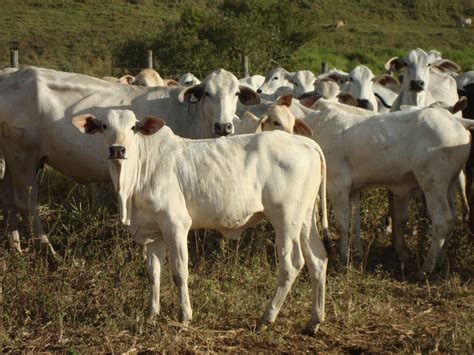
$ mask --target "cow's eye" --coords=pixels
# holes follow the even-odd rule
[[[433,65],[430,63],[429,62],[428,67],[431,67]]]
[[[281,126],[280,122],[276,121],[273,122],[274,126]]]
[[[274,77],[273,80],[278,80],[279,78],[278,77]]]
[[[237,91],[236,96],[239,96],[240,94],[240,92],[238,92]]]
[[[294,82],[295,87],[296,86],[299,86],[298,82]]]
[[[104,129],[108,128],[107,127],[106,124],[103,124],[102,127]]]
[[[211,95],[207,92],[205,92],[205,96],[209,96]]]
[[[352,77],[351,77],[349,77],[349,81],[351,81],[352,83],[353,79]]]

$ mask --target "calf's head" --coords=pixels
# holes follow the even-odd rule
[[[277,103],[270,105],[266,113],[261,119],[260,126],[262,131],[281,130],[293,134],[303,135],[309,137],[313,135],[311,128],[302,120],[295,118],[295,117],[289,108],[292,100],[292,95],[287,95],[280,97]]]
[[[266,75],[263,84],[257,89],[257,93],[262,94],[271,95],[275,93],[279,87],[288,87],[293,90],[293,85],[291,81],[292,75],[285,69],[280,67],[276,67],[269,70]]]
[[[119,197],[119,207],[122,223],[126,224],[130,224],[131,212],[131,198],[134,185],[135,187],[137,176],[138,152],[139,146],[137,138],[137,134],[146,135],[151,135],[157,132],[164,126],[164,122],[160,119],[156,117],[146,117],[138,122],[133,112],[128,110],[109,110],[99,119],[91,114],[84,114],[73,118],[72,122],[83,134],[102,134],[103,154],[108,157],[108,165],[110,176]]]
[[[341,84],[341,92],[348,93],[357,100],[357,106],[372,111],[377,111],[378,105],[373,89],[373,84],[376,83],[380,85],[394,85],[398,84],[398,81],[390,76],[385,74],[375,76],[371,70],[367,66],[359,65],[352,70],[349,74],[337,71],[331,73],[325,77],[333,80]]]
[[[403,78],[403,90],[405,90],[415,94],[424,94],[429,86],[431,70],[436,70],[447,73],[457,71],[460,69],[458,65],[450,60],[442,59],[440,53],[436,51],[425,52],[423,49],[418,48],[411,51],[403,58],[395,57],[391,58],[385,65],[385,69],[395,72],[397,72],[404,69]],[[417,105],[424,106],[423,102],[417,102]]]
[[[234,133],[233,119],[237,108],[237,100],[240,100],[243,105],[254,105],[260,103],[260,97],[251,89],[244,86],[240,86],[237,78],[231,73],[222,69],[211,72],[201,84],[192,86],[181,91],[179,97],[179,101],[191,104],[201,104],[206,123],[210,131],[217,137],[229,135]]]

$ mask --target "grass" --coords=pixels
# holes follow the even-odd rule
[[[51,240],[62,256],[62,264],[51,264],[41,252],[29,252],[19,256],[9,249],[5,239],[0,240],[0,255],[6,262],[8,269],[3,279],[4,314],[3,351],[59,351],[72,352],[99,351],[116,352],[153,350],[188,351],[336,351],[341,352],[420,351],[472,352],[474,325],[472,274],[472,240],[461,221],[457,221],[445,268],[425,283],[418,283],[411,274],[419,270],[429,239],[425,232],[428,223],[421,218],[418,206],[412,203],[408,242],[413,254],[412,262],[401,269],[382,227],[382,221],[386,211],[386,199],[383,191],[375,189],[365,194],[363,202],[362,231],[368,253],[363,272],[352,269],[342,273],[330,268],[327,284],[326,321],[315,338],[301,335],[310,311],[310,285],[307,273],[303,271],[293,287],[275,324],[263,332],[254,332],[255,322],[262,313],[274,287],[277,263],[272,228],[266,223],[246,232],[242,240],[225,242],[215,233],[192,232],[189,239],[190,257],[190,291],[195,318],[188,329],[178,324],[179,305],[178,296],[167,265],[162,278],[162,314],[152,323],[145,321],[144,316],[148,293],[147,276],[140,249],[117,220],[114,194],[109,185],[102,185],[95,197],[100,203],[90,201],[90,191],[62,177],[50,169],[41,174],[41,214]]]
[[[36,65],[95,75],[118,75],[125,72],[137,72],[139,68],[121,68],[115,56],[117,50],[126,42],[143,41],[147,42],[166,29],[166,22],[177,18],[183,9],[190,5],[211,8],[216,7],[222,0],[207,1],[171,0],[115,0],[105,1],[83,0],[1,0],[0,5],[0,66],[7,66],[9,62],[9,49],[19,48],[21,65]],[[289,58],[282,59],[282,64],[289,69],[309,69],[319,73],[321,60],[340,69],[349,70],[357,64],[367,64],[377,71],[383,71],[383,64],[393,55],[402,55],[412,48],[436,49],[441,51],[445,57],[454,60],[465,70],[474,70],[474,47],[472,43],[474,28],[454,28],[452,15],[474,16],[474,7],[470,0],[425,0],[421,1],[407,0],[387,0],[375,2],[368,0],[351,1],[347,0],[315,1],[299,0],[300,9],[314,20],[313,37]],[[270,58],[250,58],[250,65],[256,72],[265,73]],[[338,30],[334,28],[335,21],[342,18],[346,19],[347,27]],[[167,72],[172,72],[172,68],[160,68]],[[143,67],[146,63],[146,56],[143,52]],[[160,53],[154,53],[159,63]],[[186,68],[191,72],[197,68]]]

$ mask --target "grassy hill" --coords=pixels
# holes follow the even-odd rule
[[[178,18],[183,9],[190,6],[211,11],[221,4],[222,0],[197,1],[181,0],[110,0],[106,1],[84,0],[1,0],[0,5],[0,66],[6,66],[9,62],[9,49],[19,48],[21,65],[29,64],[100,75],[115,73],[112,68],[119,66],[115,56],[118,47],[129,41],[150,41],[160,33],[167,30],[166,24]],[[282,64],[292,69],[306,68],[319,71],[321,61],[327,61],[330,65],[346,70],[359,63],[367,64],[377,70],[381,70],[386,60],[395,55],[401,55],[411,48],[438,49],[448,58],[456,61],[465,70],[474,69],[474,28],[462,28],[454,27],[453,15],[474,16],[474,5],[471,0],[422,0],[387,0],[383,1],[359,0],[346,0],[318,1],[300,0],[292,2],[304,16],[314,20],[311,30],[314,35],[291,56],[281,60]],[[265,72],[269,58],[250,58],[252,72]],[[337,19],[346,19],[347,27],[336,30],[334,25]],[[159,58],[160,52],[154,54]]]

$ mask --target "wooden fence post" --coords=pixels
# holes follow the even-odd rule
[[[321,73],[324,74],[324,73],[328,72],[328,63],[326,62],[322,62],[321,65]]]
[[[147,67],[151,69],[153,69],[153,52],[152,50],[148,50],[147,53],[148,61],[148,65]]]
[[[241,59],[242,73],[242,78],[250,77],[249,76],[248,60],[248,56],[246,55],[242,55]]]
[[[12,50],[10,51],[11,57],[11,67],[15,68],[19,68],[18,50]]]

